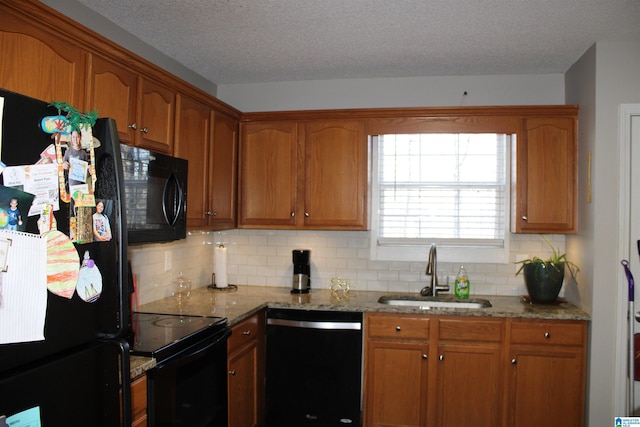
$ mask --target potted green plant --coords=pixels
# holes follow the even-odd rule
[[[547,303],[556,301],[564,280],[565,266],[569,271],[574,281],[579,270],[576,264],[568,260],[565,253],[561,253],[555,248],[547,237],[543,235],[542,236],[552,251],[552,256],[546,259],[535,257],[515,262],[521,266],[516,272],[516,276],[523,272],[526,287],[530,297],[534,302]]]

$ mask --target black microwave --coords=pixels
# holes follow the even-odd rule
[[[184,159],[174,157],[140,148],[124,145],[120,145],[125,189],[126,220],[129,244],[142,243],[165,242],[186,238],[186,209],[188,161]]]

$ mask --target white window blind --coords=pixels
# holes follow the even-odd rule
[[[507,213],[508,185],[506,178],[507,164],[507,146],[509,134],[411,134],[379,135],[373,139],[377,156],[377,181],[373,187],[377,194],[377,245],[391,245],[441,243],[459,246],[504,246]]]

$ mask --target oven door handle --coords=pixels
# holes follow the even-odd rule
[[[187,364],[196,359],[216,345],[226,344],[226,340],[231,333],[231,329],[227,328],[222,332],[208,338],[197,344],[173,355],[157,365],[156,368],[159,369],[181,365]]]

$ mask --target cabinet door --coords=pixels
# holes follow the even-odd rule
[[[228,361],[228,368],[229,376],[228,380],[229,422],[229,427],[258,427],[258,374],[257,370],[258,364],[258,350],[255,339],[252,344],[247,345],[231,354]]]
[[[265,366],[265,312],[261,311],[232,327],[232,334],[228,341],[228,409],[229,427],[254,427],[264,424],[264,388]]]
[[[576,205],[577,167],[576,118],[531,118],[523,120],[523,132],[516,142],[515,159],[516,176],[514,204],[512,211],[512,231],[519,233],[573,233],[577,232],[575,213]]]
[[[299,143],[297,122],[277,122],[250,123],[242,125],[242,138],[240,146],[239,205],[240,214],[238,227],[251,228],[292,228],[296,225],[297,179]]]
[[[496,345],[463,345],[441,344],[438,351],[436,408],[437,420],[436,425],[444,427],[467,425],[472,419],[474,426],[494,427],[499,425],[501,421],[500,411],[502,398],[500,369],[501,349]]]
[[[228,229],[236,227],[237,219],[237,163],[238,141],[238,124],[237,120],[215,112],[214,119],[214,130],[210,160],[211,167],[209,176],[210,194],[209,225],[214,229]]]
[[[147,425],[147,378],[145,374],[143,376],[133,381],[131,385],[131,401],[132,423],[132,427],[141,427]]]
[[[208,217],[207,213],[209,196],[208,177],[208,164],[211,128],[211,109],[205,105],[179,94],[177,98],[175,151],[177,157],[183,158],[189,161],[188,169],[187,206],[187,226],[191,228],[196,227],[202,227],[207,225]]]
[[[80,48],[68,43],[62,34],[52,34],[43,29],[30,25],[25,25],[24,20],[2,11],[2,29],[0,33],[0,87],[12,91],[49,102],[57,101],[66,102],[81,110],[84,100],[86,59],[84,54]]]
[[[155,82],[145,79],[141,79],[139,94],[139,117],[137,129],[138,134],[135,145],[151,150],[169,154],[173,154],[173,140],[175,105],[175,93],[171,90]]]
[[[132,144],[136,135],[134,128],[136,127],[137,75],[129,70],[114,64],[94,54],[91,59],[89,78],[89,85],[87,106],[90,111],[97,109],[100,117],[109,117],[115,119],[118,129],[118,133],[121,143]]]
[[[332,120],[307,123],[305,127],[305,161],[301,176],[305,181],[304,206],[304,226],[311,228],[352,229],[366,230],[367,226],[366,210],[367,202],[367,176],[368,172],[367,149],[367,139],[365,134],[363,121]]]
[[[428,344],[410,343],[370,340],[366,348],[365,395],[365,426],[370,427],[397,426],[425,426],[427,414]]]
[[[509,417],[507,425],[515,427],[566,426],[580,427],[584,425],[584,350],[573,348],[550,348],[516,347],[511,350],[512,368],[508,393],[509,399]]]

